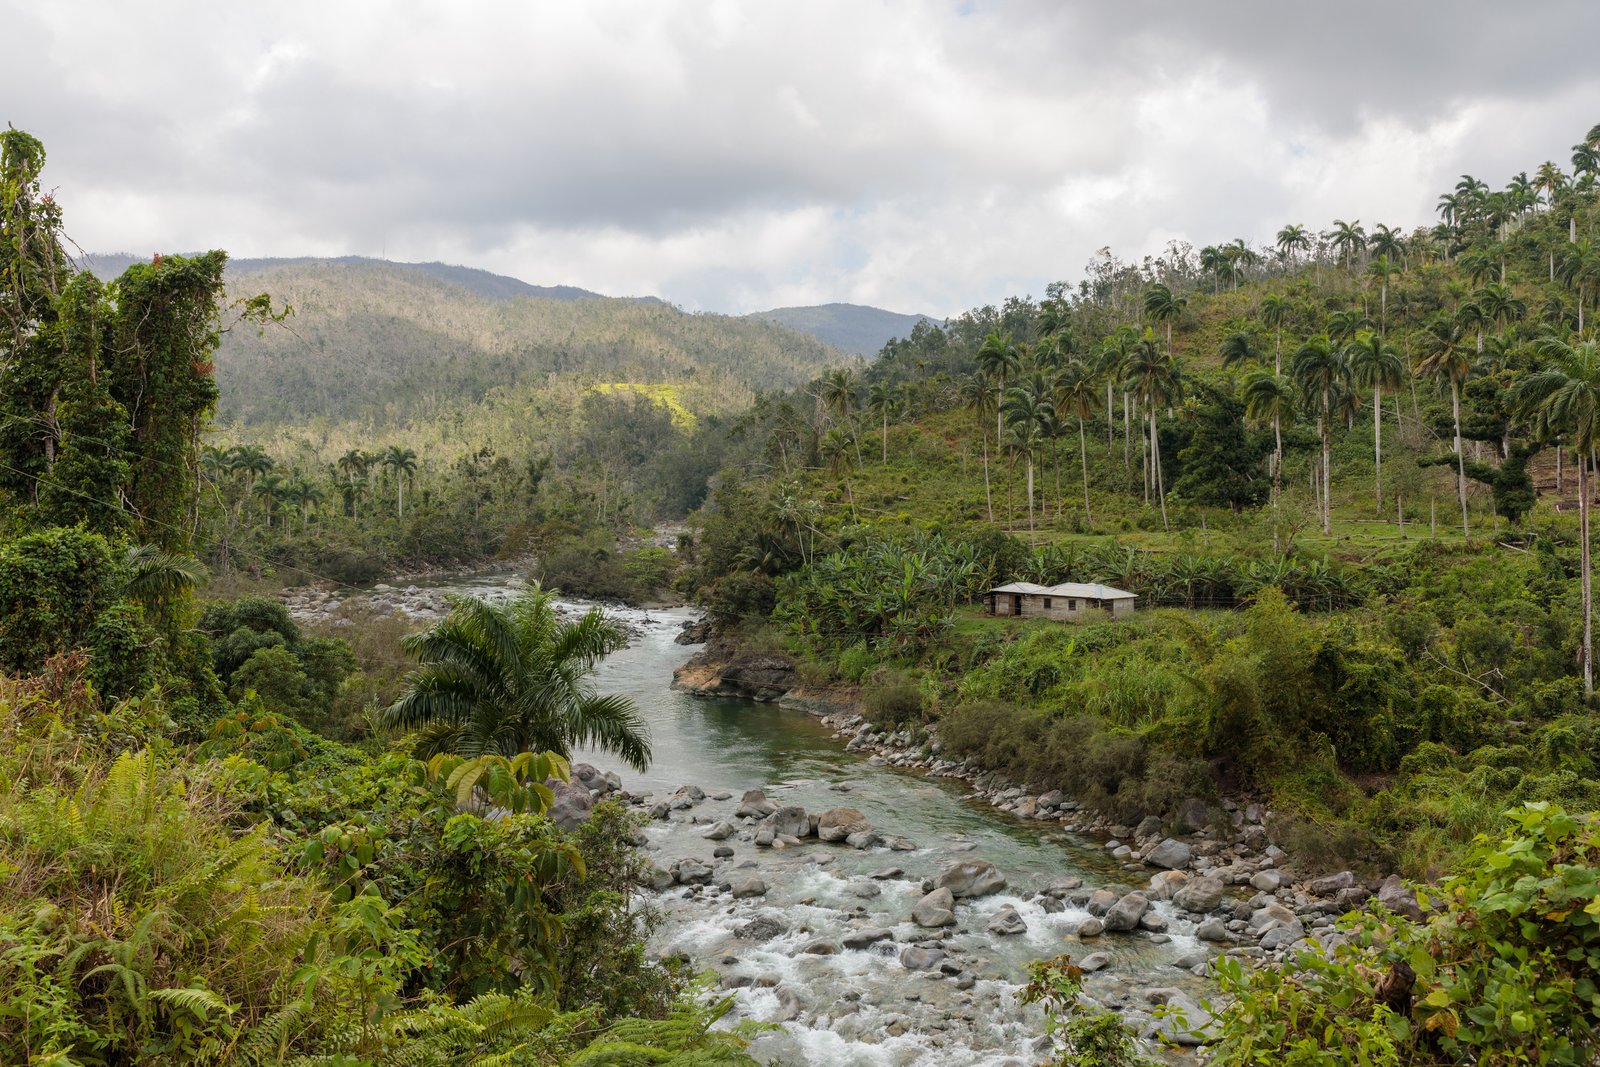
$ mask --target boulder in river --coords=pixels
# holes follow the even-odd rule
[[[912,908],[912,919],[917,925],[929,928],[934,928],[955,925],[956,921],[953,911],[955,900],[949,889],[941,887],[927,894]]]
[[[782,921],[771,915],[762,914],[734,929],[735,936],[743,940],[756,941],[765,941],[786,933],[789,929]]]
[[[893,931],[886,928],[870,928],[848,932],[842,939],[843,946],[847,949],[864,949],[879,941],[892,939]]]
[[[832,808],[819,815],[817,826],[817,837],[824,842],[841,842],[854,834],[871,830],[869,820],[858,810],[851,808]]]
[[[1144,862],[1148,865],[1168,869],[1178,869],[1188,866],[1193,856],[1191,847],[1187,844],[1172,838],[1166,838],[1145,856]]]
[[[1004,907],[994,915],[987,927],[989,932],[1001,936],[1009,936],[1022,934],[1027,932],[1027,926],[1021,915],[1013,907]]]
[[[767,799],[763,790],[759,789],[753,789],[745,792],[738,807],[735,812],[736,817],[765,818],[777,812],[777,806]]]
[[[1074,932],[1074,936],[1081,938],[1087,938],[1098,937],[1105,931],[1104,921],[1098,917],[1090,916],[1079,923]]]
[[[946,888],[957,898],[979,897],[999,892],[1006,887],[1006,880],[991,862],[980,860],[970,860],[953,865],[937,877],[934,882],[935,888]]]
[[[588,820],[592,812],[593,800],[589,791],[580,785],[552,780],[546,783],[553,793],[555,798],[547,813],[549,819],[561,828],[570,830]]]
[[[777,810],[772,817],[772,827],[778,838],[789,837],[797,840],[810,834],[810,820],[805,809],[799,806],[787,806]]]
[[[735,831],[733,825],[725,821],[720,821],[701,836],[709,840],[718,841],[724,840],[733,835]]]
[[[1153,900],[1168,900],[1189,881],[1188,876],[1185,872],[1174,870],[1165,870],[1152,877],[1150,886],[1146,891],[1146,895]]]
[[[1149,906],[1149,900],[1140,893],[1128,893],[1108,910],[1104,918],[1105,928],[1108,932],[1122,932],[1134,930]]]
[[[909,946],[900,953],[900,963],[908,970],[931,970],[940,964],[946,957],[946,953],[941,950]]]
[[[1357,885],[1357,879],[1352,871],[1344,871],[1334,874],[1314,879],[1308,883],[1307,888],[1312,895],[1320,897],[1331,897],[1343,890],[1353,888]]]
[[[760,877],[749,877],[733,882],[731,888],[732,895],[737,899],[764,896],[768,891],[768,885]]]
[[[1219,880],[1206,876],[1200,876],[1190,880],[1173,893],[1173,900],[1179,907],[1191,912],[1202,913],[1208,912],[1218,907],[1223,900],[1224,886]]]

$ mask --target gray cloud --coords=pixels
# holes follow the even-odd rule
[[[941,314],[1076,275],[1095,248],[1109,244],[1128,257],[1158,250],[1168,238],[1266,240],[1286,220],[1321,226],[1336,215],[1412,226],[1429,221],[1433,198],[1465,170],[1496,183],[1549,157],[1565,163],[1571,142],[1600,118],[1600,69],[1582,53],[1600,25],[1592,4],[1564,0],[1530,11],[1497,4],[1065,4],[1028,0],[955,6],[899,2],[773,5],[603,0],[574,5],[379,3],[134,7],[110,2],[47,6],[0,0],[0,14],[17,42],[0,71],[7,120],[44,138],[73,235],[86,248],[135,251],[221,245],[243,255],[358,253],[470,262],[543,283],[568,282],[610,292],[655,292],[690,306],[729,311],[840,298]]]

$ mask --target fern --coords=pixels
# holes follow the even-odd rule
[[[149,998],[159,1002],[181,1008],[192,1013],[202,1020],[208,1020],[212,1012],[219,1012],[226,1015],[230,1015],[237,1011],[237,1006],[231,1005],[208,989],[192,987],[173,987],[151,990],[148,993]]]

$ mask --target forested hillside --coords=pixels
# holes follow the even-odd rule
[[[558,299],[485,296],[431,275],[377,262],[316,260],[267,264],[239,276],[234,286],[253,292],[266,291],[295,309],[282,329],[230,332],[217,354],[221,422],[247,425],[300,423],[313,419],[397,426],[470,409],[496,390],[543,384],[555,376],[590,382],[684,383],[713,407],[743,406],[756,389],[798,384],[844,356],[815,339],[775,326],[723,316],[687,314],[664,304],[623,299]]]

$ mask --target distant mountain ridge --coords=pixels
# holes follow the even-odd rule
[[[527,297],[565,301],[585,299],[624,299],[647,303],[666,303],[657,296],[614,297],[570,285],[543,286],[531,284],[519,279],[480,269],[434,261],[419,263],[392,261],[362,256],[306,257],[234,258],[229,261],[229,274],[234,277],[257,273],[279,267],[302,267],[316,264],[380,266],[394,271],[412,272],[457,286],[483,297],[498,300]],[[86,256],[82,265],[104,280],[117,276],[130,265],[146,259],[125,253],[94,253]]]
[[[868,357],[875,356],[890,339],[908,336],[917,323],[925,321],[938,325],[938,321],[927,315],[898,313],[875,307],[838,302],[808,306],[783,307],[749,314],[744,317],[773,322],[816,337],[845,351]]]

